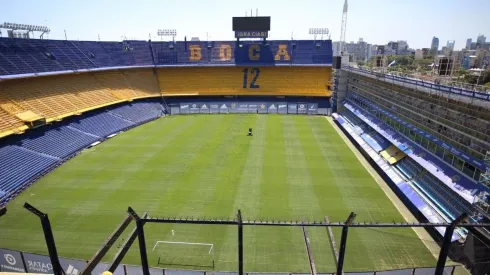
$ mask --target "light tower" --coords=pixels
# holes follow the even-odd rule
[[[345,51],[345,40],[346,30],[347,18],[348,4],[347,0],[345,0],[343,8],[343,12],[342,19],[341,29],[340,46],[337,51],[338,51],[338,56],[342,56],[344,51]]]

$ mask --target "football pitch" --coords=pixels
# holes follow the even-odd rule
[[[94,254],[127,214],[126,210],[129,205],[141,215],[146,210],[150,216],[217,218],[233,219],[239,208],[245,220],[310,220],[322,221],[326,215],[332,221],[344,221],[352,210],[357,214],[356,221],[400,222],[405,220],[328,121],[323,117],[283,115],[191,115],[166,117],[135,128],[82,153],[51,172],[25,191],[8,205],[8,213],[0,219],[0,247],[48,255],[39,219],[21,207],[27,201],[49,215],[60,256],[87,260]],[[235,272],[238,268],[237,226],[213,225],[177,225],[146,223],[145,233],[150,265],[175,269],[212,270],[212,260],[207,247],[170,244],[162,245],[151,251],[157,241],[209,243],[214,245],[216,265],[215,270]],[[382,270],[435,265],[436,260],[411,228],[389,229],[350,228],[344,270],[349,271]],[[245,226],[244,231],[244,262],[246,272],[309,272],[308,259],[301,227]],[[318,272],[335,272],[335,263],[326,228],[308,227],[308,232]],[[136,241],[122,263],[140,265],[138,242]],[[103,260],[109,262],[122,242],[121,238]],[[333,228],[337,249],[340,242],[340,228]],[[134,226],[132,222],[121,237],[126,238]],[[253,137],[246,136],[249,127],[253,128]]]

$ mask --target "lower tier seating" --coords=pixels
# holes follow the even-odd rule
[[[98,141],[102,140],[107,136],[119,132],[164,115],[165,110],[160,100],[148,99],[142,102],[134,102],[125,105],[111,106],[106,109],[87,113],[78,118],[71,118],[67,121],[60,122],[29,131],[22,135],[9,137],[1,140],[0,149],[0,205],[11,199],[31,182],[58,165],[71,156]]]
[[[108,112],[103,111],[91,116],[79,119],[78,119],[68,125],[72,127],[84,132],[89,133],[95,135],[99,137],[106,137],[112,134],[126,129],[136,124],[135,123],[125,119],[118,117]]]
[[[0,148],[0,199],[24,184],[28,182],[37,175],[38,175],[60,161],[59,159],[41,154],[35,152],[15,145],[8,145]]]
[[[465,200],[455,193],[448,187],[444,184],[440,182],[434,177],[428,173],[422,167],[412,160],[406,157],[405,157],[395,165],[404,175],[416,185],[418,189],[424,193],[445,212],[454,218],[458,216],[463,212],[469,213],[473,213],[473,206],[471,205]]]
[[[48,130],[40,129],[34,132],[27,134],[27,136],[19,142],[19,145],[37,152],[43,153],[60,158],[64,158],[84,148],[98,140],[98,138],[76,131],[65,126],[60,126]]]
[[[156,118],[160,116],[164,113],[164,107],[160,103],[156,102],[138,102],[127,105],[119,106],[109,111],[113,114],[131,121],[135,123],[142,123]]]

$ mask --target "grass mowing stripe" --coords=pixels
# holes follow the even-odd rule
[[[321,154],[321,150],[312,133],[309,121],[320,118],[314,117],[294,117],[294,123],[297,135],[293,137],[297,142],[297,152],[306,152],[297,158],[301,157],[300,165],[304,169],[308,170],[308,181],[303,182],[307,185],[305,189],[310,190],[302,201],[314,200],[317,206],[309,219],[322,220],[323,216],[328,215],[332,212],[342,212],[344,208],[343,202],[340,198],[337,186],[331,183],[333,175],[325,173],[325,169],[327,164]],[[316,267],[318,272],[331,272],[335,270],[335,263],[330,255],[333,253],[328,242],[327,233],[326,228],[320,228],[314,227],[308,229],[312,252],[315,258]],[[319,258],[317,255],[323,255]]]
[[[260,187],[260,206],[259,217],[270,218],[287,219],[291,217],[290,190],[287,181],[286,163],[285,158],[284,126],[282,122],[281,116],[267,116],[267,124],[266,147],[264,153],[264,165],[262,176],[262,183]],[[256,266],[257,270],[270,271],[288,271],[286,266],[290,266],[292,271],[307,270],[308,266],[308,262],[304,260],[304,249],[302,246],[298,247],[292,240],[298,240],[301,244],[301,231],[294,232],[296,228],[269,228],[259,227],[252,229],[258,237],[256,252]],[[281,253],[288,250],[287,254]]]
[[[301,136],[303,136],[301,125],[305,124],[306,116],[283,116],[285,147],[287,175],[287,182],[290,187],[290,200],[292,211],[292,217],[296,217],[299,219],[314,220],[316,215],[318,218],[319,208],[319,204],[313,188],[313,180],[306,159],[306,155],[313,153],[303,147],[299,138]],[[292,239],[292,244],[297,247],[302,248],[302,254],[297,256],[308,263],[308,259],[304,249],[305,245],[302,237],[301,240],[297,239]],[[294,228],[295,231],[301,231],[301,228]],[[317,260],[317,267],[320,268],[319,262]]]
[[[226,129],[223,140],[217,149],[215,157],[216,161],[214,165],[217,170],[214,172],[218,179],[215,185],[214,191],[210,193],[211,197],[208,204],[204,209],[205,216],[209,216],[216,215],[220,217],[228,217],[233,218],[236,211],[234,205],[240,182],[241,175],[246,162],[251,138],[246,136],[247,127],[253,127],[257,116],[246,115],[239,117],[241,120],[235,120],[231,126]],[[203,238],[208,238],[216,240],[216,255],[218,259],[228,258],[228,256],[221,256],[233,254],[228,250],[228,240],[236,246],[237,242],[237,230],[235,226],[214,226],[210,232],[206,225],[198,234]],[[237,266],[236,255],[228,260],[221,260],[217,262],[217,268],[221,270],[235,270]],[[237,251],[237,249],[232,249],[231,251]]]
[[[249,126],[254,129],[254,137],[247,137],[250,141],[246,162],[241,173],[238,189],[234,204],[234,210],[241,209],[245,219],[259,216],[259,202],[261,201],[256,199],[260,194],[263,170],[264,152],[266,145],[265,141],[267,128],[267,116],[255,116],[254,124]],[[245,271],[253,271],[257,260],[257,242],[261,241],[255,233],[254,228],[249,227],[244,230],[248,238],[244,238],[244,247]],[[219,260],[223,261],[232,262],[236,267],[237,261],[237,236],[236,227],[227,229],[232,232],[228,236],[226,251],[234,251],[234,255],[222,255],[228,258]],[[228,270],[237,270],[235,268]]]

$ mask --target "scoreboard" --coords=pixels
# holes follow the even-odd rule
[[[268,31],[270,31],[270,17],[266,16],[264,17],[233,17],[233,22],[232,27],[236,38],[268,38]]]

